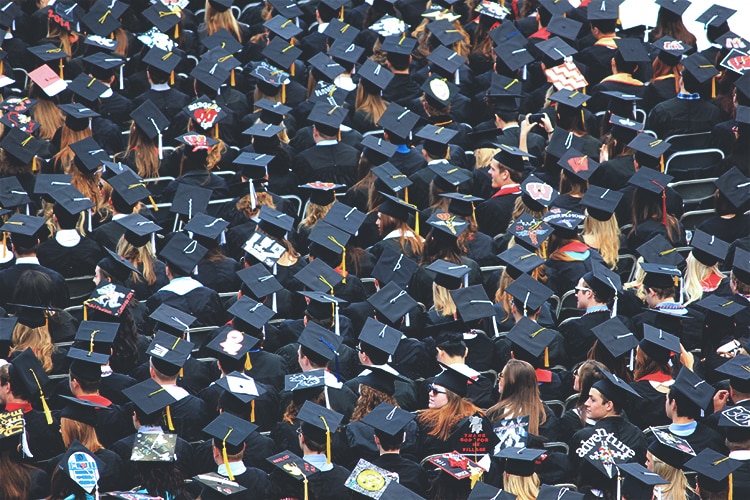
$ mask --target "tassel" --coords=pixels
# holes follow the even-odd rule
[[[226,446],[226,441],[229,436],[233,432],[233,428],[230,427],[222,442],[222,456],[224,464],[227,470],[228,477],[230,481],[234,481],[234,477],[231,471],[229,464],[227,451]]]
[[[174,39],[177,40],[178,40],[179,36],[179,21],[175,26]]]
[[[631,372],[634,370],[634,349],[631,349],[630,353],[629,368]]]
[[[0,74],[3,74],[4,72],[4,62],[2,61],[0,61]]]
[[[303,475],[304,499],[305,500],[309,500],[308,493],[308,482],[309,482],[306,476]]]
[[[172,85],[173,86],[175,82],[174,73],[174,71],[173,70],[170,74],[170,85]]]
[[[419,218],[419,211],[416,211],[415,214],[415,231],[416,235],[419,235],[420,233]]]
[[[339,20],[342,22],[344,22],[344,7],[341,7],[340,15]]]
[[[244,365],[244,369],[247,371],[252,370],[252,364],[249,351],[246,353],[246,357]]]
[[[295,63],[293,62],[290,68],[290,76],[294,77],[295,75]]]
[[[545,368],[548,368],[549,366],[549,347],[545,347],[544,354],[544,364]]]
[[[733,473],[728,474],[728,485],[729,483],[728,490],[728,500],[733,500]]]
[[[88,228],[87,228],[89,233],[93,232],[92,231],[92,222],[93,214],[91,209],[89,209],[88,212],[88,217],[87,222]]]
[[[236,70],[232,69],[230,75],[230,85],[233,87],[235,87],[236,83],[235,76],[235,71]]]
[[[712,98],[716,98],[716,79],[714,76],[711,81],[712,82],[711,87],[712,85],[711,96]]]
[[[664,173],[665,167],[663,155],[660,158],[660,172],[663,173]]]
[[[667,202],[666,189],[662,190],[662,206],[663,214],[662,219],[662,223],[666,228],[667,222]]]
[[[40,391],[40,397],[47,423],[47,425],[51,425],[53,422],[51,413],[50,409],[47,404],[43,391],[36,374],[33,369],[28,369],[32,374],[37,385]]]
[[[83,321],[87,321],[87,305],[84,301],[83,306]]]
[[[36,173],[39,170],[38,167],[37,157],[35,155],[32,160],[32,172]]]
[[[251,400],[251,407],[250,422],[253,423],[255,422],[255,399]]]
[[[168,404],[166,407],[166,413],[168,429],[173,432],[175,431],[175,430],[172,419],[171,414],[170,406]]]
[[[326,463],[329,464],[331,463],[331,432],[326,420],[323,416],[319,416],[323,422],[326,430]]]
[[[2,241],[3,249],[3,259],[6,258],[7,254],[7,233],[4,232],[3,235],[3,243]]]
[[[408,187],[407,187],[405,188],[404,189],[404,201],[407,203],[409,203],[409,196]]]
[[[214,125],[213,130],[214,134],[214,139],[219,139],[219,125],[218,123]]]
[[[62,57],[59,61],[59,75],[61,79],[64,79],[64,63]]]
[[[274,292],[272,296],[272,310],[276,313],[277,311],[276,292]]]
[[[286,102],[286,84],[282,84],[281,87],[281,102],[284,103]]]

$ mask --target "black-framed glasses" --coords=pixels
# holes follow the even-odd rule
[[[438,389],[435,385],[431,384],[428,386],[428,390],[435,396],[439,394],[446,394],[447,392],[448,391]]]
[[[591,289],[586,287],[575,287],[574,289],[576,292],[591,291]]]

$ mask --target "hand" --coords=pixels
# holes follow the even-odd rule
[[[599,163],[605,162],[609,160],[608,153],[608,149],[607,147],[604,143],[600,148]]]
[[[542,125],[548,134],[553,132],[554,131],[554,127],[553,127],[548,115],[544,112],[541,121],[542,121]]]
[[[534,122],[535,123],[530,122],[529,117],[530,119],[531,114],[527,114],[523,121],[521,121],[520,126],[520,134],[524,135],[528,134],[528,133],[533,127],[538,125],[538,123]]]
[[[714,413],[718,412],[725,408],[728,402],[729,396],[729,391],[725,390],[718,390],[713,397],[713,405]]]
[[[680,363],[685,367],[691,371],[693,371],[693,368],[695,359],[693,354],[686,350],[682,344],[680,344]]]

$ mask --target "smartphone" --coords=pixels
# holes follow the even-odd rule
[[[541,125],[542,124],[542,120],[544,116],[544,113],[534,113],[529,116],[529,121],[532,123],[537,123]]]

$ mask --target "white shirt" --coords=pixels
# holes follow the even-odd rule
[[[174,278],[171,282],[160,289],[160,291],[166,291],[174,293],[181,296],[185,295],[195,289],[203,286],[203,284],[189,276]]]
[[[67,248],[71,248],[76,246],[81,241],[81,237],[77,230],[73,229],[61,229],[56,232],[55,236],[55,240],[62,246]]]
[[[240,462],[229,462],[229,469],[232,473],[233,477],[235,477],[245,473],[247,469],[243,462],[239,461]],[[219,465],[217,470],[218,474],[225,477],[229,477],[229,474],[227,472],[227,467],[223,464]]]
[[[169,90],[170,88],[169,84],[165,83],[160,83],[162,84],[152,84],[150,88],[155,91],[160,92]]]
[[[40,264],[36,256],[31,256],[33,257],[18,257],[16,260],[16,264],[33,264],[40,265]]]
[[[338,144],[338,141],[335,139],[332,139],[328,140],[322,140],[316,143],[316,146],[329,146]]]
[[[162,386],[165,390],[167,392],[174,398],[179,401],[183,399],[190,394],[184,389],[176,385],[169,385],[164,385]]]

